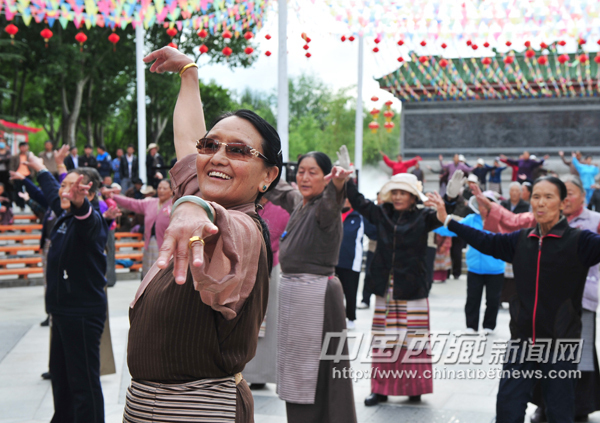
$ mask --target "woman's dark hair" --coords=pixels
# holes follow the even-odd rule
[[[298,168],[302,161],[307,158],[313,158],[316,162],[320,169],[323,171],[324,175],[328,175],[331,171],[333,166],[330,158],[324,153],[316,151],[311,151],[301,156],[298,160]]]
[[[172,184],[170,179],[163,179],[157,184],[160,185],[162,183],[167,183],[170,189],[172,189]]]
[[[258,131],[262,138],[261,146],[263,151],[263,155],[268,159],[264,160],[266,167],[277,167],[278,171],[277,176],[264,193],[260,190],[255,201],[257,208],[260,200],[266,192],[271,191],[279,182],[281,175],[283,163],[282,159],[281,142],[280,138],[276,130],[264,119],[252,111],[245,109],[241,109],[234,112],[227,112],[220,115],[212,122],[211,129],[219,122],[226,118],[235,116],[248,121]],[[263,237],[266,245],[269,270],[271,272],[273,265],[273,253],[271,248],[270,233],[266,222],[257,214],[262,230]]]
[[[531,190],[533,193],[533,188],[538,184],[545,181],[550,183],[556,186],[559,192],[560,197],[561,201],[565,199],[567,196],[567,189],[565,183],[558,178],[553,176],[545,176],[537,179],[534,183]]]

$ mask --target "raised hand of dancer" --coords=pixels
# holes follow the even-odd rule
[[[333,166],[331,173],[325,176],[325,181],[331,181],[335,186],[338,192],[343,189],[345,183],[353,172],[353,170],[347,170],[339,166]]]
[[[108,209],[104,212],[103,217],[108,220],[115,220],[116,218],[121,216],[122,214],[121,210],[118,207],[114,206]]]
[[[75,183],[67,190],[63,191],[62,197],[68,199],[76,208],[80,208],[83,204],[85,199],[89,194],[89,190],[92,185],[92,181],[87,184],[83,184],[81,183],[85,175],[79,175]]]
[[[167,46],[152,52],[142,60],[146,63],[154,62],[149,70],[152,72],[160,73],[169,72],[179,73],[183,67],[188,64],[193,63],[193,60],[176,49]]]
[[[464,172],[461,170],[456,170],[448,183],[446,192],[448,199],[453,199],[457,197],[460,193],[463,186],[466,181],[464,177]]]
[[[436,192],[431,192],[426,194],[430,201],[425,202],[425,206],[433,207],[437,209],[437,217],[440,222],[445,223],[446,217],[447,219],[447,214],[444,199]]]
[[[469,186],[473,195],[477,198],[477,203],[479,207],[479,211],[482,219],[486,219],[490,211],[492,206],[492,202],[484,195],[480,188],[478,184],[471,182]]]
[[[197,236],[207,242],[210,237],[218,233],[218,228],[211,222],[203,208],[195,204],[188,202],[184,202],[177,207],[171,216],[171,220],[164,236],[164,241],[160,249],[157,261],[157,266],[162,269],[166,268],[172,255],[174,260],[174,275],[176,284],[184,284],[186,280],[190,255],[190,248],[188,245],[192,237]],[[204,251],[205,245],[201,242],[193,242],[191,246],[191,258],[193,266],[198,268],[204,265]]]
[[[69,145],[65,144],[57,150],[54,151],[54,159],[58,167],[59,166],[64,164],[65,157],[66,158],[69,154],[69,149],[70,149]]]

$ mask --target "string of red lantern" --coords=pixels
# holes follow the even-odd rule
[[[5,27],[5,32],[6,32],[10,35],[11,39],[11,44],[14,45],[14,39],[15,35],[19,32],[18,27],[13,24],[10,24]]]

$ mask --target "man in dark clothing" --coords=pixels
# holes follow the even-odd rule
[[[597,184],[596,186],[595,184],[595,189],[589,202],[588,206],[587,206],[589,210],[600,212],[600,189]]]
[[[93,150],[92,146],[88,144],[84,148],[84,155],[80,156],[78,160],[78,167],[90,167],[96,169],[97,167],[97,163],[96,159],[92,154]]]
[[[158,152],[158,145],[152,142],[148,147],[148,152],[146,160],[147,184],[151,186],[156,189],[160,181],[166,177],[166,170],[162,156]]]
[[[122,190],[126,192],[132,187],[132,183],[133,179],[138,178],[139,169],[138,158],[134,153],[135,151],[134,146],[130,144],[127,148],[126,154],[121,157],[121,162],[119,170],[120,174]]]
[[[111,172],[111,156],[106,150],[104,146],[97,146],[97,155],[96,159],[97,163],[97,169],[102,178],[107,177],[105,176],[110,176]]]
[[[421,169],[420,168],[420,163],[418,162],[416,162],[413,168],[410,173],[414,174],[421,183],[423,184],[425,183],[423,170]]]
[[[522,186],[517,182],[512,182],[509,187],[509,199],[501,201],[501,204],[503,207],[511,211],[516,214],[529,212],[530,208],[529,203],[525,201],[521,198],[522,190]]]
[[[70,148],[70,154],[65,158],[64,163],[68,171],[75,169],[79,167],[79,160],[78,151],[77,147],[74,146]]]

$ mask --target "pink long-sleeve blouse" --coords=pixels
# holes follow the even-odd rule
[[[144,231],[145,249],[149,244],[153,225],[155,224],[155,231],[157,244],[160,249],[164,239],[164,234],[170,222],[170,214],[172,206],[172,198],[167,201],[159,208],[159,199],[155,197],[140,200],[134,199],[120,195],[115,195],[114,200],[119,206],[140,214],[144,214]]]

